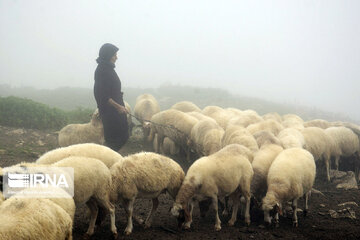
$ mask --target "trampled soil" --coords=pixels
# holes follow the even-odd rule
[[[126,224],[125,211],[118,204],[116,211],[116,224],[119,234],[118,239],[360,239],[360,207],[351,204],[341,207],[337,204],[348,202],[354,202],[360,206],[360,190],[337,190],[334,185],[323,180],[321,175],[316,180],[314,188],[322,192],[324,194],[315,193],[311,195],[308,215],[305,219],[299,211],[299,224],[297,228],[292,227],[292,217],[280,217],[280,228],[264,227],[263,216],[262,212],[256,209],[252,209],[251,214],[252,221],[250,227],[246,227],[240,214],[235,227],[230,227],[226,224],[229,217],[220,216],[222,223],[222,229],[219,233],[214,230],[214,210],[210,210],[204,219],[200,219],[198,206],[194,208],[193,224],[190,230],[177,231],[177,221],[168,213],[173,201],[168,195],[161,196],[158,210],[155,214],[151,228],[145,229],[134,221],[133,233],[128,237],[123,234]],[[0,166],[4,167],[24,161],[35,161],[40,154],[57,147],[57,133],[25,129],[18,129],[0,126]],[[81,239],[87,229],[89,220],[86,205],[77,207],[74,224],[73,235],[74,239]],[[146,144],[139,138],[132,137],[120,152],[123,156],[141,151],[151,151],[151,146]],[[110,220],[108,216],[104,225],[98,229],[91,239],[112,239],[110,228]],[[145,219],[151,205],[151,201],[138,199],[135,204],[135,213]],[[355,212],[356,220],[348,217],[332,219],[328,210],[341,210],[347,207]],[[180,158],[175,158],[186,170],[189,165]],[[299,208],[303,209],[303,201],[299,200]],[[338,214],[342,217],[347,212]]]

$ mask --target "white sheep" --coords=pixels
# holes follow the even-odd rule
[[[325,133],[331,136],[334,140],[336,145],[339,149],[339,154],[335,155],[332,156],[335,157],[335,166],[336,170],[338,170],[340,157],[349,157],[355,155],[357,161],[360,161],[359,157],[360,149],[359,139],[357,135],[350,129],[345,127],[330,127],[326,129],[325,128]],[[355,168],[356,176],[358,176],[358,170],[356,166]],[[358,163],[354,165],[358,166]]]
[[[216,121],[212,118],[203,114],[204,113],[198,112],[194,112],[195,111],[191,112],[187,112],[187,114],[193,117],[194,117],[200,121],[203,120],[208,120],[212,121],[216,123]]]
[[[243,113],[243,111],[237,108],[231,107],[225,109],[228,111],[230,111],[234,113],[236,117],[237,116],[241,116]]]
[[[357,134],[359,138],[360,136],[360,126],[356,124],[347,122],[337,121],[338,122],[333,122],[332,121],[331,126],[341,126],[346,127],[350,129],[356,134]]]
[[[242,116],[236,116],[230,119],[229,120],[227,125],[235,125],[245,127],[245,128],[251,124],[256,123],[263,121],[263,120],[253,116],[254,115],[245,115],[245,114]]]
[[[70,156],[82,156],[86,157],[95,158],[101,161],[109,168],[116,162],[124,158],[117,152],[105,146],[92,143],[85,143],[83,144],[77,144],[66,147],[60,148],[55,149],[45,153],[36,160],[36,164],[52,164]]]
[[[313,156],[315,160],[315,161],[322,160],[324,161],[326,169],[327,180],[330,181],[330,159],[333,151],[336,151],[335,144],[335,143],[332,137],[325,133],[324,129],[323,129],[316,127],[308,127],[301,130],[301,132],[304,137],[305,142],[304,149],[308,150]]]
[[[272,133],[266,130],[262,130],[257,132],[253,135],[260,149],[263,145],[270,144],[275,144],[280,146],[281,144],[280,140]]]
[[[313,119],[315,120],[311,120],[303,123],[304,127],[320,127],[318,128],[327,129],[325,128],[331,127],[332,124],[329,122],[325,120],[321,119]]]
[[[184,112],[201,112],[201,109],[195,104],[189,101],[182,101],[177,103],[176,103],[169,109],[175,109]]]
[[[134,113],[135,117],[139,120],[142,125],[143,130],[144,134],[144,139],[148,138],[148,141],[152,141],[150,134],[150,124],[149,120],[151,120],[152,116],[157,113],[160,112],[160,108],[159,104],[155,98],[152,95],[148,94],[143,94],[138,97],[134,108]]]
[[[212,118],[224,129],[226,129],[227,124],[230,119],[236,116],[236,113],[232,112],[233,111],[226,110],[220,107],[216,106],[206,106],[202,111],[203,114]]]
[[[154,136],[153,141],[153,146],[154,152],[159,153],[161,152],[163,154],[173,156],[179,154],[180,150],[179,146],[172,140],[168,137],[165,137],[162,144],[160,144],[162,148],[163,149],[158,149],[159,145],[157,141],[158,141],[157,132]]]
[[[241,110],[236,111],[232,108],[228,108],[227,110],[229,110],[235,113],[235,116],[230,119],[229,118],[228,125],[237,125],[241,126],[246,127],[251,124],[257,123],[263,121],[264,119],[260,116],[253,110],[249,110],[239,111]]]
[[[151,119],[152,124],[151,125],[151,130],[152,134],[158,133],[158,145],[157,149],[162,149],[162,146],[164,137],[168,137],[187,153],[187,159],[190,160],[190,149],[188,143],[192,128],[198,121],[197,119],[191,116],[186,113],[173,109],[167,109],[169,110],[162,111],[154,115]]]
[[[283,122],[288,120],[292,120],[303,123],[304,122],[302,118],[295,114],[286,114],[282,116],[282,120]]]
[[[306,214],[308,209],[308,198],[315,180],[316,170],[315,162],[313,156],[306,150],[299,148],[290,148],[281,152],[272,163],[269,169],[267,179],[268,190],[262,201],[262,208],[264,212],[264,221],[270,224],[271,220],[269,212],[274,208],[278,208],[282,204],[292,200],[293,216],[293,225],[297,227],[298,226],[297,211],[297,202],[299,198],[305,195],[305,205],[304,214]],[[275,221],[278,223],[278,213]]]
[[[277,138],[280,140],[281,144],[285,149],[295,147],[303,148],[304,144],[305,146],[305,141],[304,137],[299,130],[298,130],[294,128],[284,128],[277,136]]]
[[[104,163],[94,158],[79,156],[71,156],[54,163],[52,166],[59,167],[70,167],[74,169],[74,200],[77,205],[80,204],[86,203],[91,213],[91,217],[88,230],[87,229],[86,235],[91,236],[94,232],[95,223],[98,213],[98,206],[110,212],[111,222],[111,230],[115,237],[117,234],[115,223],[115,209],[110,200],[110,193],[112,184],[110,170]]]
[[[240,126],[232,125],[228,125],[224,134],[222,141],[222,145],[223,147],[231,144],[239,144],[244,146],[248,148],[251,152],[255,153],[259,148],[257,143],[255,139],[251,133],[245,128]],[[252,157],[248,159],[252,162]]]
[[[144,99],[150,99],[156,101],[156,98],[151,94],[145,93],[147,94],[143,94],[139,95],[136,99],[136,103],[137,102]]]
[[[222,139],[224,134],[224,130],[214,121],[210,120],[201,120],[193,126],[190,136],[191,143],[193,149],[195,149],[199,156],[207,156],[212,154],[216,152],[222,148]]]
[[[66,239],[71,240],[72,238],[72,231],[73,221],[68,213],[61,207],[59,205],[48,199],[36,198],[18,198],[12,197],[4,201],[0,206],[0,239],[5,240],[45,239],[50,240]]]
[[[257,202],[261,202],[262,199],[265,195],[267,191],[267,178],[269,169],[271,165],[274,160],[283,149],[282,147],[277,144],[273,144],[268,142],[261,145],[259,150],[254,154],[254,158],[252,162],[252,166],[254,171],[253,179],[251,185],[251,191],[257,201]]]
[[[278,122],[274,120],[270,119],[266,120],[252,124],[246,127],[251,134],[254,134],[259,131],[266,130],[273,133],[276,136],[284,127]]]
[[[218,198],[228,196],[232,198],[234,204],[233,209],[232,216],[228,223],[232,226],[235,224],[240,198],[240,193],[244,197],[246,202],[245,219],[246,224],[250,225],[250,215],[249,211],[250,205],[250,185],[253,175],[252,167],[246,155],[242,154],[245,147],[238,144],[233,144],[225,147],[219,151],[209,156],[200,158],[192,164],[188,170],[171,210],[173,216],[178,217],[179,225],[185,221],[184,227],[189,229],[191,224],[194,201],[200,201],[208,199],[212,199],[212,206],[214,207],[216,216],[215,223],[215,230],[219,231],[221,228],[221,223],[218,212]]]
[[[133,210],[133,206],[136,198],[148,198],[152,199],[153,206],[145,222],[145,227],[150,227],[153,215],[159,205],[158,196],[163,193],[168,192],[171,197],[175,198],[177,194],[185,175],[180,165],[171,159],[156,153],[146,152],[142,152],[125,157],[123,161],[114,164],[110,169],[112,178],[113,185],[112,188],[111,201],[114,202],[120,201],[123,205],[127,214],[128,219],[127,226],[125,230],[125,234],[128,235],[132,232],[133,226],[132,222]]]
[[[283,119],[282,124],[284,128],[296,128],[294,129],[300,130],[304,128],[303,124],[304,122],[300,117],[295,114],[286,114],[282,117]]]
[[[68,213],[73,223],[74,220],[75,212],[75,203],[72,197],[63,189],[59,187],[55,187],[50,185],[46,187],[38,186],[23,189],[17,193],[11,196],[10,198],[29,198],[34,199],[41,198],[45,198],[50,200],[65,210],[66,213]],[[37,167],[45,167],[44,165],[40,165],[32,163],[22,163],[15,166],[12,170],[19,171],[17,170],[24,171],[24,168],[19,169],[19,168],[16,169],[16,167],[35,167],[38,172],[39,168]],[[57,174],[61,172],[57,169],[55,172]],[[27,168],[25,171],[30,170]]]
[[[104,135],[102,122],[97,108],[92,116],[90,123],[80,124],[70,124],[66,126],[59,131],[58,140],[59,146],[63,147],[68,146],[73,144],[84,143],[93,143],[104,144]]]
[[[262,116],[263,120],[266,120],[271,119],[276,121],[280,123],[282,123],[283,119],[282,121],[282,116],[280,115],[276,112],[272,112],[265,114]]]
[[[166,137],[165,137],[163,141],[163,153],[167,155],[174,156],[178,154],[180,150],[178,145],[173,141],[170,138]]]

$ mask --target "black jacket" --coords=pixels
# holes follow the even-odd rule
[[[121,114],[107,101],[111,98],[120,105],[124,106],[123,98],[121,90],[121,83],[119,78],[117,74],[114,69],[115,65],[109,61],[98,59],[98,65],[95,72],[94,94],[102,121],[104,128],[104,134],[106,145],[113,149],[117,151],[125,144],[129,136],[128,133],[128,126],[127,121],[126,114]]]

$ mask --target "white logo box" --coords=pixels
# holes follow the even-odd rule
[[[70,167],[38,167],[16,166],[3,168],[3,194],[6,199],[13,196],[20,198],[72,198],[74,195],[74,169]]]

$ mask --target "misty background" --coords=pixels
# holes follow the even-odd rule
[[[19,88],[30,87],[38,89],[48,89],[49,99],[54,89],[82,88],[91,94],[98,50],[103,43],[110,42],[119,47],[116,69],[125,92],[136,88],[149,89],[167,86],[198,88],[224,89],[234,96],[262,99],[276,103],[307,107],[336,114],[360,121],[360,112],[358,106],[360,99],[358,92],[360,88],[360,0],[335,0],[269,1],[265,0],[241,1],[186,0],[178,1],[156,0],[130,0],[126,1],[110,0],[60,0],[0,0],[0,88]],[[191,90],[190,94],[195,98],[198,91]]]

